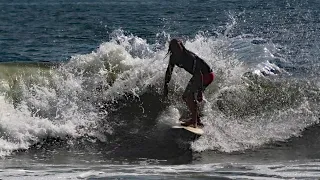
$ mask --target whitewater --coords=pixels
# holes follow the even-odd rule
[[[170,85],[171,93],[169,103],[165,104],[161,100],[164,74],[168,61],[165,57],[168,43],[162,44],[149,44],[143,39],[132,35],[126,36],[120,30],[113,40],[101,44],[98,49],[89,54],[73,56],[68,63],[63,63],[57,67],[36,68],[32,67],[16,67],[4,64],[2,66],[6,78],[2,79],[1,115],[2,141],[1,151],[3,155],[13,150],[26,149],[31,145],[46,138],[55,137],[64,138],[68,136],[75,138],[90,136],[102,142],[108,142],[108,137],[118,133],[112,131],[120,126],[125,129],[127,124],[133,124],[137,134],[144,130],[143,126],[145,122],[141,122],[137,119],[141,118],[154,123],[149,129],[156,129],[167,125],[166,129],[177,122],[182,112],[186,110],[180,96],[191,75],[177,68],[173,74],[173,81]],[[199,34],[195,38],[184,41],[186,47],[208,61],[217,75],[215,82],[208,89],[205,94],[205,102],[203,106],[203,120],[206,125],[204,129],[205,135],[191,144],[194,151],[218,150],[224,152],[239,151],[260,146],[275,141],[282,141],[299,134],[301,130],[318,121],[316,110],[317,105],[312,98],[317,98],[317,86],[311,82],[297,81],[271,61],[275,58],[271,51],[276,51],[276,49],[268,50],[266,46],[260,53],[268,60],[258,64],[252,64],[241,61],[236,53],[249,47],[243,47],[233,50],[240,42],[244,46],[255,38],[248,37],[236,37],[231,39],[221,35],[214,37]],[[121,114],[121,109],[128,108],[133,106],[141,106],[134,112],[130,113],[134,116],[121,118],[115,114]],[[163,111],[157,112],[158,106],[166,106]],[[152,97],[157,103],[145,98],[146,94]],[[163,41],[167,43],[171,36],[167,35]],[[263,49],[259,45],[248,48]],[[144,106],[148,107],[151,111],[145,112]],[[160,115],[155,118],[154,113]],[[136,103],[132,101],[138,99]]]

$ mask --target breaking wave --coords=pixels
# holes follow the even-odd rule
[[[187,110],[180,97],[191,76],[179,68],[174,70],[170,86],[169,102],[163,102],[161,98],[164,75],[169,59],[163,59],[167,51],[168,42],[171,38],[169,34],[163,32],[158,34],[154,43],[148,43],[145,39],[132,35],[126,35],[121,29],[112,33],[111,40],[103,43],[93,53],[73,56],[68,62],[54,65],[50,64],[4,63],[0,65],[0,91],[1,95],[0,100],[1,107],[0,114],[0,145],[1,155],[6,155],[16,149],[26,149],[48,137],[59,138],[90,138],[103,143],[109,144],[113,142],[122,143],[129,143],[123,139],[133,136],[149,138],[165,134],[172,124],[178,121],[179,117],[186,114]],[[217,33],[212,35],[200,31],[195,37],[183,39],[186,47],[207,61],[214,69],[216,76],[214,83],[208,87],[205,93],[205,102],[201,104],[202,114],[205,134],[191,144],[192,151],[216,150],[226,152],[239,151],[258,147],[274,141],[284,141],[293,136],[298,136],[303,129],[318,122],[319,96],[319,85],[316,81],[294,78],[285,67],[289,64],[280,52],[278,46],[262,39],[247,35],[232,37]]]

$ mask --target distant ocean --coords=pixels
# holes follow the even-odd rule
[[[124,0],[114,1],[90,0],[31,0],[25,1],[1,0],[0,8],[0,179],[320,179],[320,129],[319,125],[320,91],[320,2],[308,0],[303,1],[291,0],[278,1],[246,0],[192,0],[188,1]],[[165,71],[168,63],[167,53],[168,43],[172,38],[180,38],[187,48],[208,62],[216,74],[215,82],[205,91],[205,102],[201,103],[202,120],[205,124],[203,136],[197,137],[185,131],[170,129],[187,110],[181,96],[191,75],[179,68],[175,68],[169,87],[169,101],[164,102],[161,98]]]

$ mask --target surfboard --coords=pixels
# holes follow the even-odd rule
[[[178,125],[172,126],[172,128],[177,129],[184,129],[188,131],[198,135],[202,135],[204,133],[203,129],[202,129],[198,127],[196,128],[188,126],[181,126],[180,124]]]

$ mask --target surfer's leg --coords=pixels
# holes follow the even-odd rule
[[[194,96],[193,94],[187,97],[187,104],[189,107],[189,109],[191,113],[193,123],[196,125],[198,114],[198,109],[197,104],[198,106],[196,99],[195,101]]]
[[[197,102],[201,102],[203,99],[203,90],[205,89],[201,90],[201,88],[199,88],[196,94],[197,94]],[[204,126],[202,122],[201,123],[200,115],[200,111],[197,105],[197,112],[198,110],[197,117],[197,122],[198,126],[204,127],[202,126]]]
[[[183,95],[183,99],[185,102],[188,108],[191,113],[191,120],[187,121],[188,122],[183,123],[183,125],[188,126],[192,125],[195,127],[197,127],[198,111],[198,107],[197,102],[195,99],[195,93],[197,90],[198,89],[195,83],[194,78],[191,78],[187,86]]]
[[[187,126],[194,125],[192,126],[197,127],[198,112],[197,111],[198,107],[197,109],[197,103],[194,98],[193,96],[188,96],[185,98],[184,99],[188,108],[191,113],[191,119],[188,121],[182,124],[182,125]]]
[[[200,102],[203,100],[203,93],[208,86],[213,82],[214,78],[214,74],[212,71],[211,73],[203,75],[202,77],[203,79],[203,84],[201,85],[202,87],[199,86],[197,92],[197,101]],[[198,126],[204,126],[202,122],[201,121],[199,114],[199,109],[198,111],[197,122]]]

